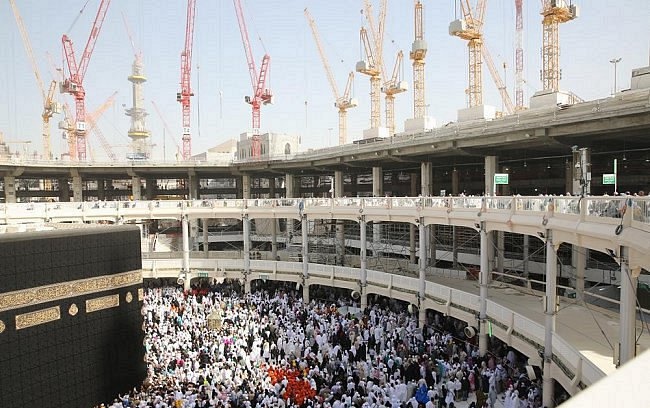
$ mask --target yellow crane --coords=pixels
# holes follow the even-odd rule
[[[473,107],[483,105],[482,88],[482,61],[483,25],[486,6],[486,0],[478,0],[474,12],[472,9],[468,0],[460,0],[461,7],[463,18],[458,20],[452,21],[449,27],[449,34],[468,41],[469,61],[468,107]]]
[[[543,90],[549,90],[555,92],[559,92],[559,82],[561,74],[559,63],[560,48],[559,39],[559,24],[567,22],[577,18],[579,14],[579,10],[577,6],[572,4],[567,4],[566,0],[542,0],[543,32],[542,55],[542,69],[541,73],[542,85]]]
[[[347,143],[347,109],[358,106],[358,102],[356,98],[351,97],[354,75],[353,71],[349,73],[345,90],[343,96],[340,95],[337,85],[332,72],[331,67],[325,53],[316,24],[306,7],[303,12],[309,24],[323,64],[335,101],[334,106],[338,109],[339,117],[339,146]]]
[[[427,45],[424,39],[424,31],[423,6],[420,0],[415,0],[414,15],[414,25],[415,37],[410,54],[410,59],[413,60],[413,78],[414,100],[414,119],[422,118],[426,115],[425,94],[425,60],[427,49]]]
[[[43,102],[42,125],[43,155],[45,159],[52,159],[52,153],[51,148],[49,120],[55,114],[60,112],[60,106],[54,99],[54,94],[56,87],[56,81],[51,81],[48,92],[46,92],[34,54],[28,34],[17,6],[14,0],[9,0],[24,46],[32,67],[39,88],[41,92]]]
[[[401,74],[402,70],[403,52],[400,50],[397,54],[396,60],[391,77],[385,82],[381,90],[385,95],[385,104],[386,126],[391,136],[395,133],[394,100],[395,95],[404,92],[408,90],[408,86],[407,82],[402,80],[402,76]]]
[[[364,0],[364,7],[374,45],[374,53],[376,61],[381,72],[382,84],[380,88],[381,92],[385,93],[385,109],[386,125],[389,135],[393,135],[395,131],[394,104],[395,95],[404,92],[408,90],[408,85],[406,81],[403,81],[401,73],[402,69],[403,52],[399,51],[397,55],[393,71],[393,75],[387,79],[385,75],[385,71],[383,56],[383,49],[385,30],[385,23],[387,11],[387,0],[382,0],[379,13],[378,23],[375,22],[372,7],[370,0]]]
[[[366,29],[362,27],[360,30],[360,40],[363,45],[365,53],[365,59],[356,63],[356,71],[370,77],[370,109],[371,111],[370,126],[373,129],[381,127],[380,101],[381,83],[381,70],[373,52],[373,49],[370,43]]]
[[[506,87],[500,76],[496,67],[494,63],[491,55],[484,41],[482,45],[482,55],[483,59],[487,65],[490,73],[495,84],[499,92],[504,105],[505,113],[509,115],[515,111],[515,107],[510,97]]]
[[[98,138],[103,149],[111,161],[116,161],[117,159],[111,147],[104,136],[103,133],[97,125],[97,122],[103,113],[110,107],[114,104],[115,98],[117,91],[116,91],[99,107],[96,110],[86,117],[89,126],[87,130],[89,132],[93,132]]]

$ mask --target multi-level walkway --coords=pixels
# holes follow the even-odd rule
[[[7,204],[0,205],[0,221],[9,231],[14,224],[37,223],[109,221],[115,223],[154,219],[177,219],[183,224],[183,252],[181,257],[169,259],[143,259],[143,277],[181,277],[188,281],[193,277],[242,278],[247,284],[256,279],[292,280],[306,288],[314,284],[344,287],[361,292],[362,302],[372,293],[393,297],[418,305],[421,313],[428,309],[438,310],[479,328],[483,340],[489,325],[493,334],[530,356],[533,363],[539,365],[543,354],[545,379],[555,378],[572,394],[615,370],[614,353],[624,363],[635,356],[635,348],[650,349],[650,333],[646,324],[636,318],[636,283],[639,272],[650,267],[650,201],[642,198],[596,197],[457,197],[451,198],[412,198],[269,199],[237,200],[159,201]],[[367,269],[365,225],[369,221],[410,223],[418,228],[421,242],[426,242],[426,227],[433,224],[453,225],[474,228],[481,234],[481,271],[478,281],[444,278],[426,266],[426,244],[418,248],[420,263],[417,275],[398,275]],[[303,245],[302,262],[250,260],[250,219],[285,218],[302,220],[302,242],[308,242],[306,225],[309,220],[325,219],[352,220],[361,224],[361,268],[355,268],[309,263],[309,245]],[[622,267],[620,313],[586,304],[581,300],[590,295],[587,291],[578,294],[578,299],[557,298],[557,275],[556,250],[561,242],[613,255]],[[505,231],[535,236],[545,241],[547,250],[546,289],[544,293],[506,285],[493,279],[484,255],[490,231]],[[219,219],[240,218],[244,223],[244,244],[243,259],[220,259],[209,256],[190,256],[188,241],[188,224],[197,219]]]

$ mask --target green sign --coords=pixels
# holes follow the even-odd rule
[[[612,185],[616,184],[616,174],[603,174],[602,179],[602,184],[605,185]]]
[[[507,173],[498,173],[494,175],[494,184],[497,185],[505,185],[509,184],[509,174]]]
[[[198,273],[198,277],[201,278],[207,278],[209,275],[209,273],[204,271],[199,271]]]

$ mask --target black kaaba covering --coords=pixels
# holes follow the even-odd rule
[[[89,408],[108,401],[142,383],[146,373],[144,357],[141,304],[137,296],[140,282],[127,287],[116,288],[12,310],[0,311],[0,320],[6,326],[0,338],[0,407],[62,407]],[[122,273],[141,269],[140,233],[138,227],[115,226],[0,235],[0,294],[53,284]],[[44,309],[54,306],[60,306],[61,319],[16,331],[16,315]],[[116,294],[120,297],[119,306],[87,313],[85,300]],[[69,313],[70,307],[74,303],[79,311],[74,317]],[[132,301],[126,302],[127,293],[131,293]]]

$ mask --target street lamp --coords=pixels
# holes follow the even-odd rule
[[[613,95],[616,94],[617,90],[617,65],[622,59],[620,56],[619,58],[615,58],[608,61],[614,65],[614,86]]]

